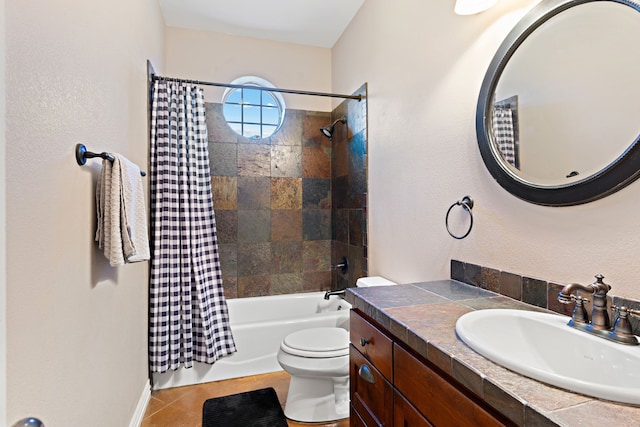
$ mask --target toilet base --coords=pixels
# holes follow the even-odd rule
[[[349,376],[329,378],[291,376],[290,384],[284,411],[286,417],[292,420],[302,422],[325,422],[339,420],[349,417]]]

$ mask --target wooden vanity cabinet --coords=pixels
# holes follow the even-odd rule
[[[465,389],[423,359],[413,354],[389,333],[357,310],[352,310],[350,318],[350,362],[351,404],[350,427],[437,427],[470,426],[487,427],[513,425],[507,419],[495,413]]]

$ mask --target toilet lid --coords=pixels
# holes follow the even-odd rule
[[[348,354],[349,340],[348,332],[344,329],[336,327],[322,327],[320,328],[312,328],[298,331],[290,334],[285,337],[281,345],[281,349],[287,353],[304,357],[311,357],[322,358],[342,356]]]

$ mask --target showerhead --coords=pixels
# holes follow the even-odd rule
[[[332,140],[335,126],[338,122],[345,124],[346,122],[346,117],[342,117],[337,119],[329,125],[326,126],[320,129],[324,136],[325,136],[330,140]]]

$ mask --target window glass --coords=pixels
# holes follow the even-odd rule
[[[260,106],[243,105],[243,121],[246,123],[261,124],[261,110]]]
[[[279,125],[280,119],[280,112],[278,108],[268,107],[262,107],[262,120],[263,124],[268,125]]]
[[[247,138],[253,139],[257,139],[261,138],[261,126],[256,124],[250,124],[244,123],[243,126],[243,135]]]
[[[272,93],[267,92],[263,92],[262,97],[263,95],[263,105],[267,106],[278,107],[279,104],[277,100]]]
[[[231,92],[230,92],[226,99],[227,104],[228,103],[233,103],[240,104],[242,101],[242,92],[240,91],[233,91]]]
[[[242,96],[243,102],[243,104],[257,105],[261,105],[261,91],[259,90],[245,89],[241,89],[243,94]]]
[[[247,138],[252,139],[268,138],[278,131],[284,119],[285,109],[284,101],[280,93],[244,87],[246,88],[230,88],[226,90],[222,100],[224,117],[233,131]],[[248,76],[234,80],[232,84],[270,88],[275,88],[272,84],[263,79],[253,76]]]

